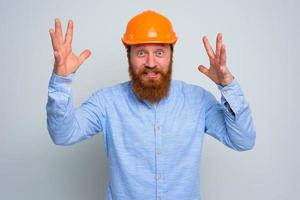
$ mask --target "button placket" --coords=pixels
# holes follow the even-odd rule
[[[163,187],[162,189],[162,176],[163,178],[162,170],[163,172],[162,168],[163,164],[162,165],[161,150],[162,140],[161,127],[159,115],[159,111],[155,106],[155,122],[154,126],[155,142],[155,154],[156,160],[155,158],[156,164],[155,162],[156,168],[156,192],[157,199],[161,199]]]

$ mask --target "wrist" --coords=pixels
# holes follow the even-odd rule
[[[227,78],[221,81],[219,84],[220,85],[224,87],[231,84],[234,78],[231,74],[230,77]]]
[[[58,66],[54,65],[53,71],[55,74],[56,75],[62,77],[66,77],[73,73],[75,73],[69,70],[67,70],[65,66]]]

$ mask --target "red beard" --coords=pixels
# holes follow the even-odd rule
[[[171,80],[172,72],[172,61],[171,61],[167,72],[163,72],[156,67],[151,68],[147,67],[145,67],[141,72],[137,73],[135,73],[129,61],[129,74],[131,78],[133,92],[141,101],[146,100],[150,102],[151,103],[155,103],[160,101],[160,100],[168,95]],[[142,76],[149,72],[158,73],[161,75],[158,78],[145,80]]]

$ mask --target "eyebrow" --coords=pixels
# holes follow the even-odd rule
[[[164,50],[168,47],[167,46],[161,45],[156,47],[155,46],[155,50]],[[138,46],[137,45],[136,50],[145,50],[145,47],[143,46]]]

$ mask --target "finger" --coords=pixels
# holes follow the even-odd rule
[[[66,33],[65,36],[65,43],[69,45],[71,45],[73,36],[73,21],[71,20],[69,20]]]
[[[209,72],[209,69],[202,65],[199,65],[198,68],[199,71],[207,76],[208,76]]]
[[[208,57],[209,55],[209,59],[214,59],[215,55],[213,50],[206,36],[203,37],[203,41]]]
[[[57,51],[59,46],[55,33],[53,29],[50,29],[49,32],[51,38],[52,46],[54,51]]]
[[[222,33],[218,33],[217,35],[216,44],[216,57],[219,58],[221,53],[222,41]]]
[[[223,44],[221,49],[220,62],[221,67],[222,66],[226,66],[226,49],[224,44]]]
[[[55,33],[58,43],[61,44],[63,43],[63,37],[61,23],[59,19],[57,17],[55,20]]]
[[[86,50],[88,49],[85,50],[80,54],[79,59],[79,67],[91,54],[90,50]]]

